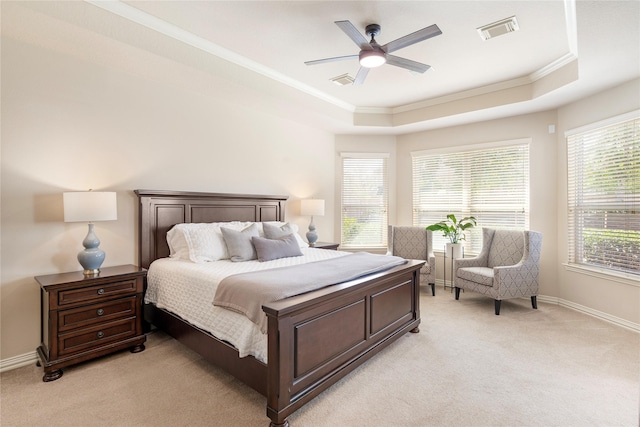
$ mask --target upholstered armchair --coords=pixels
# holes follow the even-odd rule
[[[432,232],[427,230],[423,227],[395,226],[388,226],[388,241],[389,249],[388,253],[394,255],[407,259],[426,260],[425,264],[420,271],[420,277],[421,283],[426,283],[431,286],[432,294],[435,297],[435,256],[433,252]]]
[[[502,299],[522,297],[530,297],[533,309],[537,309],[539,266],[542,242],[542,234],[534,231],[523,231],[483,228],[483,245],[480,254],[473,258],[454,259],[454,277],[455,299],[459,301],[460,289],[464,289],[487,295],[495,300],[495,314],[499,316]]]

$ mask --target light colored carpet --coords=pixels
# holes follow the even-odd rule
[[[568,309],[540,302],[538,310],[531,310],[529,299],[503,301],[501,316],[495,316],[491,299],[466,291],[457,302],[449,291],[438,287],[436,297],[431,297],[429,288],[423,287],[421,299],[422,321],[419,334],[408,334],[288,418],[292,427],[329,426],[633,426],[639,425],[640,335]],[[132,354],[127,351],[65,369],[63,378],[50,383],[41,382],[42,368],[29,366],[3,373],[1,377],[0,423],[4,426],[268,426],[264,397],[210,364],[163,333],[150,334],[145,352]]]

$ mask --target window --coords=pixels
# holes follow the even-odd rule
[[[346,249],[351,248],[385,248],[387,244],[388,202],[388,154],[382,153],[342,153],[342,175],[341,224],[341,246]]]
[[[568,184],[569,263],[604,268],[608,270],[640,275],[640,112],[634,112],[630,114],[567,132]]]
[[[528,229],[529,223],[529,139],[440,150],[429,150],[412,153],[413,185],[413,225],[418,226],[426,226],[444,220],[449,213],[453,213],[458,220],[468,216],[474,216],[478,222],[478,227],[466,231],[466,252],[479,253],[482,245],[481,227],[490,227],[516,229]],[[447,240],[439,233],[434,233],[434,248],[443,248]]]

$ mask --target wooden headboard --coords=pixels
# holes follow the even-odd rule
[[[236,221],[251,221],[255,222],[270,221],[284,221],[285,211],[285,204],[288,196],[210,193],[144,190],[134,190],[139,199],[139,262],[141,267],[147,268],[156,259],[169,256],[169,249],[166,240],[166,235],[170,228],[179,223],[198,223]]]

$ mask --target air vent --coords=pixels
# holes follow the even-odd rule
[[[483,40],[487,40],[501,35],[516,31],[519,29],[519,25],[515,16],[507,18],[481,27],[480,26],[477,30]]]
[[[330,81],[331,81],[337,85],[341,86],[346,85],[353,84],[354,80],[355,79],[347,74],[344,74],[330,79]]]

